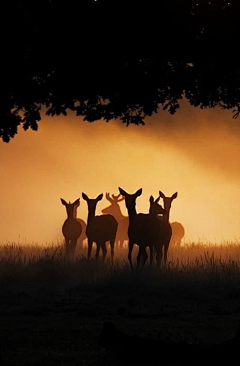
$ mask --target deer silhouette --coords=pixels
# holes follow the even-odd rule
[[[159,221],[161,233],[163,233],[164,228],[162,226],[165,224],[162,224],[162,221],[163,215],[166,215],[167,211],[158,203],[161,197],[159,196],[155,201],[153,196],[150,196],[150,200],[149,198],[150,203],[149,214],[154,217],[156,217],[160,219],[160,221]],[[164,240],[162,236],[160,239],[160,247],[159,245],[160,251],[160,258],[159,260],[161,264],[163,252],[162,254],[164,242]],[[153,252],[154,248],[150,248],[150,263],[153,259]]]
[[[110,214],[114,216],[118,223],[118,227],[116,237],[116,244],[120,246],[121,249],[125,240],[128,240],[128,232],[129,220],[128,216],[124,216],[121,211],[120,207],[119,202],[123,201],[125,198],[120,196],[120,194],[116,196],[112,194],[112,198],[109,193],[106,193],[106,198],[111,204],[111,205],[103,209],[102,212],[104,214]]]
[[[75,218],[74,217],[74,208],[76,211],[76,209],[80,204],[80,198],[79,198],[72,203],[68,203],[63,199],[62,198],[60,199],[62,203],[66,208],[67,214],[67,218],[64,222],[62,228],[62,232],[65,239],[65,243],[66,257],[69,258],[74,256],[77,240],[80,236],[82,232],[82,227],[80,222]]]
[[[178,192],[174,193],[171,197],[166,197],[164,193],[160,191],[159,190],[159,194],[161,198],[163,198],[164,205],[163,206],[166,211],[166,214],[162,216],[164,217],[159,218],[161,223],[162,229],[162,240],[164,252],[164,261],[166,265],[167,259],[167,255],[171,238],[172,234],[172,228],[169,222],[170,212],[172,201],[177,198]]]
[[[85,241],[87,237],[86,234],[86,225],[85,221],[79,218],[77,218],[77,208],[78,208],[80,204],[80,200],[78,204],[74,206],[73,217],[81,224],[82,228],[82,232],[77,241],[77,243],[81,249],[83,249],[83,245],[84,239]]]
[[[172,236],[170,241],[170,245],[179,246],[180,246],[183,238],[185,234],[185,230],[182,224],[178,222],[171,222],[170,224],[172,228]]]
[[[119,191],[121,195],[125,197],[125,201],[126,207],[128,211],[129,217],[129,225],[128,232],[129,240],[128,245],[129,247],[128,258],[131,268],[133,268],[132,261],[132,255],[133,245],[136,244],[139,246],[139,252],[137,258],[137,267],[139,267],[142,258],[142,266],[144,266],[147,260],[148,256],[146,251],[146,247],[150,247],[150,254],[154,247],[156,251],[156,257],[157,265],[160,266],[161,246],[160,240],[161,238],[161,225],[159,225],[159,221],[154,215],[146,214],[141,213],[137,214],[136,209],[136,200],[142,193],[142,189],[140,189],[133,194],[129,194],[121,188],[119,186]],[[150,256],[150,264],[152,264],[152,256]]]
[[[97,246],[96,255],[96,259],[100,258],[99,257],[99,252],[101,247],[103,255],[103,259],[104,261],[107,253],[106,245],[106,241],[110,241],[111,253],[111,259],[113,262],[114,256],[114,245],[116,237],[117,230],[118,224],[116,219],[111,215],[104,215],[96,216],[95,214],[97,203],[103,198],[103,194],[98,195],[97,199],[89,199],[85,193],[82,193],[82,198],[87,202],[88,208],[88,215],[87,222],[86,233],[88,240],[88,259],[92,258],[91,257],[92,245],[94,241]]]

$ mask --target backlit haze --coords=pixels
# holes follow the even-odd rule
[[[148,212],[150,194],[157,198],[159,189],[169,196],[178,191],[178,197],[173,203],[169,221],[180,221],[185,228],[186,234],[185,241],[221,242],[239,240],[240,236],[240,119],[232,119],[232,113],[221,109],[205,110],[190,107],[184,103],[182,108],[173,116],[164,111],[147,119],[145,126],[131,126],[127,127],[118,121],[88,123],[71,113],[66,117],[43,117],[38,132],[30,131],[24,132],[20,129],[18,135],[8,144],[0,142],[0,177],[1,181],[0,200],[0,243],[14,242],[21,243],[56,243],[62,240],[61,226],[66,217],[66,212],[60,201],[60,197],[72,201],[81,197],[78,217],[86,220],[87,214],[86,202],[81,198],[82,191],[91,198],[95,198],[99,193],[104,193],[104,199],[97,205],[97,213],[101,214],[101,209],[109,205],[105,198],[105,192],[117,194],[119,185],[130,194],[143,187],[143,195],[137,199],[137,212]],[[120,202],[122,212],[127,215],[124,202]]]

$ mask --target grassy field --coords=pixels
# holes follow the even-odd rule
[[[124,365],[112,355],[98,346],[98,339],[103,322],[113,321],[119,329],[127,333],[159,339],[183,340],[196,343],[221,342],[233,336],[240,321],[240,243],[226,243],[221,245],[187,244],[178,248],[170,248],[168,265],[160,270],[146,266],[143,270],[130,270],[127,260],[127,249],[115,251],[115,261],[113,266],[108,259],[105,263],[86,260],[86,248],[81,252],[77,252],[74,261],[65,261],[61,246],[16,245],[9,243],[0,247],[0,361],[1,366],[66,365]],[[159,354],[159,366],[161,358]]]

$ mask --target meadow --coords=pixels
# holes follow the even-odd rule
[[[127,248],[115,250],[115,260],[112,265],[109,258],[109,247],[106,261],[86,260],[86,246],[82,251],[78,248],[74,261],[65,260],[62,244],[41,245],[33,244],[25,245],[9,243],[0,245],[0,340],[0,362],[1,366],[66,365],[125,365],[113,355],[97,345],[103,322],[113,321],[120,330],[130,334],[137,334],[142,337],[198,343],[217,343],[227,340],[233,336],[240,322],[240,242],[224,242],[220,244],[186,243],[179,247],[172,247],[169,251],[168,264],[160,269],[147,267],[139,270],[131,270],[127,260]],[[134,249],[134,256],[138,250]]]

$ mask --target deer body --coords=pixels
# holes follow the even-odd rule
[[[78,239],[77,242],[79,245],[82,250],[83,248],[83,243],[86,238],[87,238],[86,233],[86,225],[85,221],[79,218],[77,218],[77,207],[80,205],[76,205],[74,206],[73,217],[81,224],[82,230],[81,234]]]
[[[93,241],[97,244],[96,257],[98,260],[99,256],[100,247],[102,249],[103,255],[103,260],[105,259],[107,252],[106,245],[106,241],[110,241],[111,251],[111,258],[113,262],[114,256],[114,246],[118,224],[115,218],[111,215],[104,215],[96,216],[95,214],[97,202],[102,199],[103,195],[99,195],[96,199],[89,199],[85,193],[82,194],[83,199],[87,201],[88,207],[88,217],[87,222],[86,233],[88,240],[88,259],[90,259],[91,255]]]
[[[81,224],[82,228],[82,232],[79,238],[78,239],[77,243],[78,243],[81,249],[83,249],[83,244],[84,240],[88,239],[87,238],[86,233],[86,226],[87,226],[84,220],[83,220],[79,218],[77,218],[77,221]]]
[[[80,202],[80,199],[78,199],[71,204],[70,201],[68,204],[65,200],[61,199],[62,204],[66,207],[67,213],[67,218],[64,222],[62,228],[62,232],[65,239],[65,243],[66,255],[69,259],[69,257],[73,257],[74,255],[75,250],[77,241],[80,236],[82,232],[82,227],[80,223],[74,217],[74,209],[79,206]]]
[[[172,236],[171,238],[170,245],[180,246],[181,244],[181,242],[185,234],[185,230],[182,224],[178,222],[171,222],[170,224],[172,228]]]
[[[120,246],[122,248],[125,240],[128,240],[128,233],[129,219],[128,217],[123,215],[120,208],[119,203],[125,198],[120,198],[120,193],[118,196],[112,195],[112,197],[111,198],[109,193],[106,193],[106,198],[111,204],[111,205],[103,209],[102,212],[104,214],[110,214],[115,217],[118,223],[118,227],[116,237],[116,244]]]
[[[160,230],[161,230],[158,219],[155,216],[147,214],[137,214],[135,206],[136,204],[136,198],[142,194],[142,188],[133,194],[129,194],[121,188],[119,188],[120,193],[125,197],[125,203],[128,211],[129,217],[129,226],[128,230],[129,242],[129,250],[128,257],[131,268],[133,267],[131,258],[133,246],[136,243],[139,247],[139,251],[137,259],[137,266],[139,266],[142,257],[142,267],[145,264],[148,257],[146,249],[149,245],[151,253],[155,247],[157,255],[156,253],[157,264],[159,265],[160,261]]]

